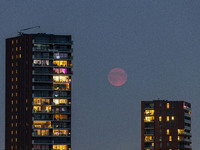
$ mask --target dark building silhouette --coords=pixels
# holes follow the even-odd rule
[[[71,35],[36,34],[22,34],[18,36],[6,39],[6,121],[5,146],[6,150],[71,150],[71,94],[72,58],[72,42]]]
[[[159,100],[155,100],[153,101],[142,101],[141,104],[141,150],[191,150],[191,136],[191,104],[187,102],[183,101],[175,101]]]

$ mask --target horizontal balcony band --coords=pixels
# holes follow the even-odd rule
[[[53,104],[54,103],[41,104],[35,104],[33,101],[32,104],[34,106],[47,106],[60,107],[64,106],[71,107],[71,104],[61,104],[55,105],[55,103]]]
[[[64,42],[65,41],[62,42],[58,41],[60,42],[55,42],[51,41],[53,42],[49,41],[39,41],[33,40],[33,42],[31,43],[36,44],[49,45],[73,45],[73,41],[66,41]]]
[[[58,127],[54,126],[50,127],[40,127],[42,128],[36,127],[33,125],[32,129],[58,129],[71,130],[71,127]]]
[[[39,59],[44,60],[72,60],[73,58],[73,56],[61,57],[55,56],[57,57],[49,56],[37,56],[33,54],[32,57],[33,61],[34,59],[38,59],[41,60]]]
[[[55,110],[51,111],[36,111],[32,110],[32,113],[37,114],[71,114],[71,111],[62,111],[64,112],[54,111]]]
[[[56,121],[67,122],[71,122],[71,119],[63,119],[49,118],[36,118],[32,117],[32,121]]]
[[[71,143],[67,142],[58,141],[50,140],[43,141],[39,140],[32,140],[32,144],[39,144],[50,145],[54,144],[61,145],[71,145]]]
[[[72,64],[68,66],[60,66],[52,64],[48,65],[34,64],[32,64],[32,67],[37,68],[38,67],[45,68],[49,67],[50,68],[54,67],[52,68],[71,68],[74,66]]]
[[[59,75],[60,76],[65,75],[69,76],[73,75],[73,74],[72,70],[71,72],[67,72],[66,74],[60,73],[56,73],[53,71],[47,71],[49,72],[41,71],[37,71],[33,70],[32,73],[34,75]]]
[[[71,134],[63,135],[65,134],[57,135],[53,134],[39,135],[35,133],[32,133],[32,136],[35,137],[71,137]]]
[[[43,149],[33,148],[31,149],[34,150],[43,150]],[[49,149],[45,149],[46,150],[56,150],[52,148],[47,148]],[[65,150],[71,150],[71,148],[66,148],[68,149],[62,149]],[[60,145],[60,144],[59,143],[59,145]]]
[[[73,48],[63,49],[57,49],[55,48],[51,49],[47,47],[42,49],[42,48],[33,47],[32,50],[34,52],[62,52],[60,53],[65,52],[72,53],[73,52]]]

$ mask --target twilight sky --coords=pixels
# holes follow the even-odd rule
[[[0,89],[1,87],[0,111],[1,115],[0,120],[0,150],[4,150],[4,112],[5,103],[4,97],[5,93],[4,89],[5,71],[5,38],[17,36],[18,30],[34,26],[41,25],[41,29],[34,29],[25,33],[72,34],[74,43],[73,47],[74,51],[73,56],[74,71],[72,87],[72,142],[73,150],[140,150],[140,102],[143,100],[163,99],[174,100],[184,100],[192,103],[192,118],[193,150],[198,150],[200,146],[200,113],[199,109],[200,103],[200,0],[40,0],[8,0],[1,0],[0,5],[0,67],[2,71],[0,75]],[[114,87],[108,82],[107,77],[110,70],[116,67],[123,68],[127,73],[127,81],[122,87]]]

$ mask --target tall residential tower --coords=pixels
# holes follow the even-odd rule
[[[22,34],[18,36],[6,39],[6,133],[5,146],[6,150],[71,150],[71,94],[72,58],[72,40],[70,35],[37,34]]]
[[[156,100],[152,101],[142,101],[141,108],[141,150],[191,150],[191,104],[187,102],[183,101],[175,101],[159,100]]]

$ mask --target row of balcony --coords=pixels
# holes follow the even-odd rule
[[[71,143],[63,140],[48,140],[34,139],[36,140],[32,140],[32,144],[47,144],[51,145],[56,144],[67,145],[71,145]]]
[[[33,62],[32,67],[50,67],[63,68],[72,68],[73,66],[73,64],[65,65],[58,65],[53,63],[45,64],[34,64]]]
[[[52,133],[47,133],[42,135],[37,133],[38,132],[32,132],[32,136],[34,137],[38,137],[36,136],[41,137],[69,137],[72,135],[70,134],[61,134],[57,135]]]
[[[71,102],[61,103],[56,104],[53,102],[42,102],[40,103],[36,102],[32,102],[32,105],[39,106],[45,105],[58,106],[71,106]]]
[[[42,118],[36,117],[37,118],[32,117],[32,121],[60,121],[71,122],[71,119],[58,119],[51,117],[40,117]]]
[[[51,41],[48,37],[48,39],[37,39],[37,37],[34,39],[33,39],[32,43],[35,44],[41,44],[46,45],[44,44],[49,45],[73,45],[73,41],[65,39],[60,40],[62,39],[60,39]]]
[[[71,79],[67,79],[61,80],[62,79],[58,80],[57,80],[49,78],[32,78],[32,82],[37,82],[42,83],[40,82],[45,83],[53,83],[51,82],[58,83],[70,83],[71,81]]]
[[[32,150],[59,150],[57,149],[52,148],[48,147],[50,148],[32,148]],[[61,149],[64,150],[72,150],[69,148],[65,149]]]
[[[64,88],[61,88],[63,87],[59,88],[56,86],[32,86],[32,90],[49,90],[54,91],[52,90],[59,91],[57,90],[62,91],[71,91],[71,88],[66,88],[68,89]]]
[[[50,60],[48,59],[52,60],[50,59],[55,60],[72,60],[73,58],[73,56],[68,56],[64,57],[58,56],[50,56],[38,55],[34,55],[33,54],[32,59],[41,59]]]
[[[54,125],[39,125],[41,126],[36,125],[32,125],[32,129],[71,129],[71,126],[69,125],[65,125],[59,124],[61,125],[56,124]]]
[[[53,113],[57,114],[55,113],[64,114],[71,114],[71,111],[66,111],[68,110],[64,111],[58,110],[60,111],[54,110],[49,110],[51,111],[43,110],[38,111],[40,110],[36,111],[37,110],[32,110],[32,113],[42,113],[55,114]]]
[[[62,48],[57,49],[59,48],[50,48],[46,46],[47,47],[40,47],[34,46],[32,49],[32,51],[39,51],[44,52],[42,51],[51,52],[67,52],[72,53],[73,52],[73,48],[66,48],[68,47]]]
[[[69,95],[65,94],[60,93],[62,94],[57,93],[59,94],[32,94],[33,99],[34,98],[36,97],[45,98],[65,98],[70,99],[71,98],[71,94],[67,94]]]
[[[73,71],[67,71],[66,73],[60,72],[59,73],[54,71],[55,70],[33,70],[32,73],[34,75],[70,75],[68,76],[73,75]]]

